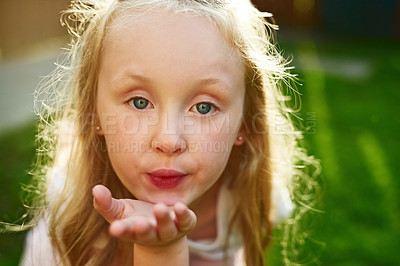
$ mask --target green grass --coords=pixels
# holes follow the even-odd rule
[[[27,184],[30,180],[28,173],[31,169],[31,164],[33,160],[35,152],[34,138],[35,132],[35,127],[32,123],[31,124],[0,134],[0,178],[1,182],[0,193],[0,221],[15,223],[24,214],[25,210],[22,204],[21,184]],[[18,265],[23,246],[25,231],[18,233],[14,233],[0,234],[0,265]]]
[[[317,225],[313,230],[312,239],[325,243],[320,245],[310,241],[306,245],[312,258],[318,258],[321,265],[398,265],[400,258],[400,179],[399,155],[400,145],[400,92],[399,88],[400,56],[399,42],[370,40],[345,42],[334,40],[313,42],[287,39],[280,44],[287,54],[293,54],[295,59],[294,63],[301,82],[305,85],[298,87],[302,94],[303,107],[301,112],[307,124],[307,113],[315,114],[316,126],[305,135],[310,152],[321,160],[323,171],[321,177],[324,191],[322,208],[325,213],[313,215]],[[0,190],[0,220],[15,221],[23,212],[19,195],[20,183],[27,183],[28,179],[26,173],[30,168],[34,151],[33,141],[34,131],[33,125],[28,126],[0,136],[0,172],[2,183]],[[22,248],[23,234],[0,235],[0,265],[16,265]],[[367,75],[350,75],[344,71],[346,64],[358,62],[360,66],[367,66]],[[280,265],[280,246],[275,244],[268,255],[272,265]],[[278,240],[281,232],[277,231],[274,236]]]
[[[302,94],[303,106],[302,113],[315,112],[317,120],[316,134],[305,134],[312,154],[321,159],[323,169],[322,178],[324,190],[323,215],[315,215],[315,219],[322,219],[312,237],[325,243],[319,254],[320,265],[398,265],[400,260],[400,189],[398,156],[400,148],[399,130],[400,126],[400,92],[399,88],[400,56],[399,42],[370,40],[345,42],[332,40],[315,42],[298,40],[294,42],[284,42],[282,46],[286,52],[294,54],[296,70],[303,85],[299,88]],[[332,69],[326,61],[346,63],[357,62],[367,67],[369,74],[352,76],[347,73],[340,74],[340,69]],[[280,265],[273,253],[271,261],[273,265]]]

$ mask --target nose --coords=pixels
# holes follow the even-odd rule
[[[161,116],[161,118],[159,122],[159,126],[155,128],[155,132],[151,144],[153,150],[157,152],[169,155],[179,154],[186,150],[187,145],[185,140],[182,135],[180,131],[180,123],[178,115],[169,115],[166,113]]]
[[[160,141],[153,141],[152,144],[153,150],[155,150],[155,151],[167,154],[178,154],[186,150],[186,146],[185,142],[177,141],[175,141],[171,139],[172,140]]]

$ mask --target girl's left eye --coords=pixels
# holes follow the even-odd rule
[[[201,103],[196,104],[196,106],[195,106],[198,113],[203,114],[203,115],[208,114],[215,111],[215,107],[210,103],[205,102],[201,102]]]
[[[152,104],[146,99],[141,97],[135,97],[137,98],[130,99],[128,102],[129,105],[136,108],[137,109],[143,109],[147,108],[147,107]]]

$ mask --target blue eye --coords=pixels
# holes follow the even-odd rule
[[[133,101],[133,105],[135,108],[139,109],[143,109],[145,108],[149,105],[149,101],[144,98],[134,98],[129,101],[129,105],[131,105],[132,106],[131,102],[132,103]]]
[[[196,107],[197,111],[201,114],[206,114],[210,112],[212,108],[212,105],[208,103],[203,102],[201,103],[196,104]]]

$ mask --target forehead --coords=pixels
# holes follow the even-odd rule
[[[144,28],[147,30],[153,28],[162,28],[165,30],[171,26],[177,29],[177,31],[188,29],[195,34],[199,32],[207,32],[211,35],[217,36],[223,39],[225,38],[218,29],[217,24],[211,16],[201,15],[192,11],[185,11],[162,9],[152,9],[150,10],[141,9],[137,10],[128,10],[120,12],[112,19],[107,31],[106,38],[111,35],[120,33],[121,30],[125,31],[130,28],[134,28],[139,33],[144,33],[140,30]],[[167,33],[172,33],[168,31]]]
[[[230,61],[237,61],[241,62],[240,56],[228,43],[223,35],[215,24],[210,20],[190,12],[149,11],[143,12],[139,12],[127,11],[113,21],[109,27],[105,39],[103,51],[118,50],[123,51],[123,46],[127,46],[135,50],[139,53],[152,51],[154,55],[163,54],[159,60],[173,59],[168,56],[171,55],[178,60],[188,60],[203,59],[200,61],[215,60],[224,61],[228,64],[233,63]],[[132,54],[136,51],[130,51]]]

